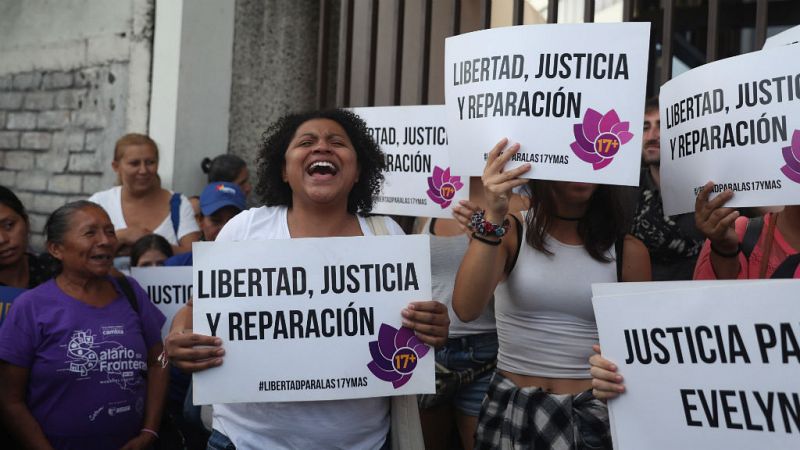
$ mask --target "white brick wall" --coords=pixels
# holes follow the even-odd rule
[[[69,71],[37,71],[0,76],[0,184],[11,188],[20,198],[31,213],[35,214],[40,226],[53,210],[69,201],[86,198],[93,193],[111,186],[115,177],[110,167],[114,141],[126,132],[124,110],[124,94],[127,89],[127,66],[123,64],[108,64]],[[33,243],[42,241],[41,228],[32,226]]]

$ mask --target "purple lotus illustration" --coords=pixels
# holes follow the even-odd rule
[[[796,183],[800,183],[800,130],[796,130],[793,132],[791,145],[783,148],[782,153],[786,164],[780,169],[785,176]]]
[[[582,160],[593,165],[594,170],[599,170],[610,164],[622,145],[631,140],[633,135],[629,130],[629,122],[621,122],[615,110],[611,109],[604,115],[590,108],[586,111],[582,124],[574,124],[574,135],[576,140],[571,145],[572,151]]]
[[[426,193],[435,203],[439,204],[442,209],[447,208],[451,203],[455,193],[463,187],[459,176],[450,176],[450,168],[443,169],[434,165],[433,175],[427,178],[429,188]]]
[[[372,361],[366,365],[376,377],[384,381],[391,382],[395,389],[400,388],[410,379],[419,359],[427,354],[429,347],[416,337],[412,330],[402,327],[398,330],[388,324],[381,324],[377,341],[371,341],[369,345]]]

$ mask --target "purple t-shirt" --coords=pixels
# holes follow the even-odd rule
[[[135,312],[117,284],[112,278],[119,295],[113,302],[102,308],[90,306],[66,294],[51,280],[18,296],[0,330],[0,359],[30,370],[27,392],[27,405],[53,446],[58,449],[117,449],[139,433],[143,423],[148,349],[161,342],[160,332],[166,317],[151,303],[145,292],[135,280],[128,278],[138,299],[139,315]]]

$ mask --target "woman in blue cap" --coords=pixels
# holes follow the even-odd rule
[[[238,185],[232,182],[215,182],[207,185],[199,197],[200,209],[200,216],[198,220],[203,241],[214,241],[222,228],[227,222],[246,208],[246,201],[245,194]],[[183,266],[192,265],[192,252],[172,256],[164,262],[166,266]]]

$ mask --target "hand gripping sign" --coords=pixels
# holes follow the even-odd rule
[[[197,404],[220,403],[331,400],[428,393],[434,392],[433,352],[408,329],[402,327],[401,311],[409,302],[431,299],[429,242],[427,236],[380,236],[201,243],[194,245],[194,290],[193,325],[196,333],[221,337],[225,351],[224,364],[194,375],[194,399]]]

